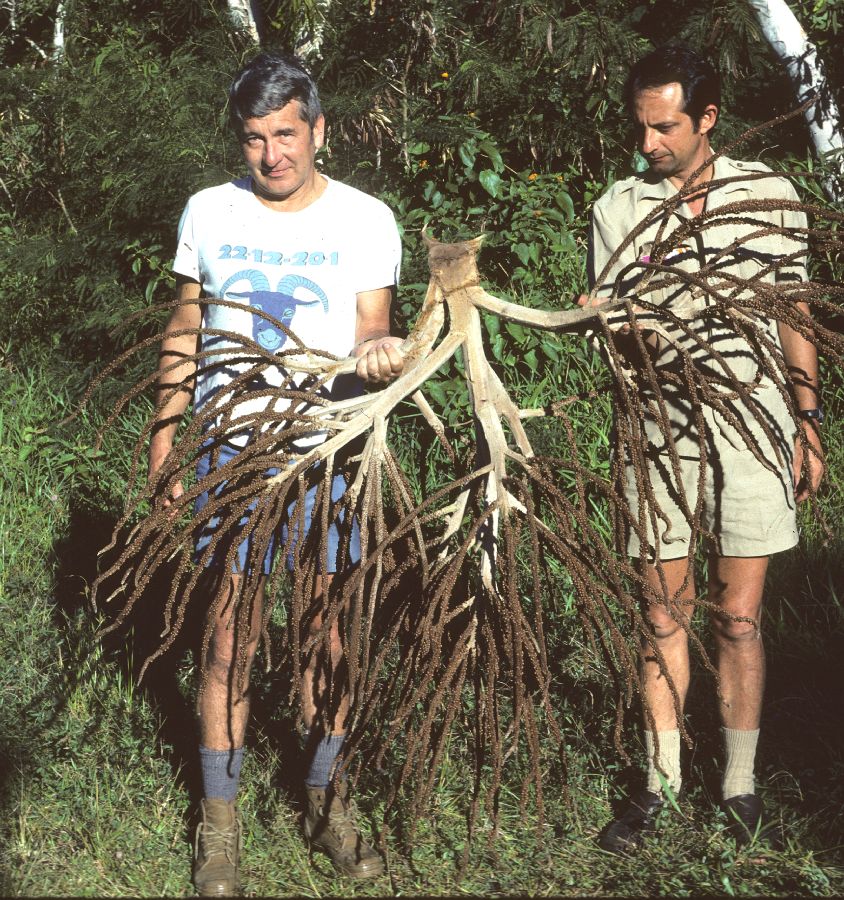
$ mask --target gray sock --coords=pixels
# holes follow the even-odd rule
[[[345,734],[325,736],[317,743],[305,779],[306,785],[310,787],[323,788],[329,785],[333,776],[337,758],[343,747],[346,738]]]
[[[214,750],[201,746],[199,750],[204,796],[208,798],[217,798],[230,802],[234,800],[237,793],[244,749],[240,748],[232,750]]]

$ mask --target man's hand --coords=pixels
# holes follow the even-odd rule
[[[799,427],[805,436],[808,444],[816,452],[805,452],[800,433],[796,437],[792,472],[796,501],[801,503],[816,493],[820,485],[826,469],[818,425],[811,421],[803,421]],[[806,464],[806,475],[803,474],[804,457]]]
[[[159,443],[153,439],[150,445],[148,475],[148,484],[152,485],[156,478],[159,470],[170,450],[171,446],[165,446],[163,442]],[[184,494],[184,489],[181,481],[176,481],[167,495],[158,496],[154,498],[155,505],[160,505],[166,508],[171,506],[172,502]]]
[[[592,297],[586,294],[580,294],[576,300],[576,304],[581,307],[588,307],[590,308],[602,305],[608,302],[608,298]]]
[[[404,367],[404,360],[399,347],[404,343],[402,338],[390,336],[385,336],[369,340],[364,340],[355,347],[352,354],[358,358],[356,373],[362,380],[374,383],[382,383],[391,381],[400,375]]]
[[[604,297],[592,296],[585,294],[580,294],[576,299],[576,304],[583,308],[594,308],[602,306],[610,302],[610,298]],[[652,345],[655,349],[659,349],[659,343],[652,331],[645,327],[640,329],[643,334],[646,343]],[[614,319],[612,327],[620,333],[624,335],[629,335],[632,330],[632,325],[630,321],[625,322],[619,326]],[[647,311],[637,305],[633,305],[632,310],[634,314],[646,314]],[[623,312],[619,311],[617,316],[621,316]]]

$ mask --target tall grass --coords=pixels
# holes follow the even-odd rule
[[[689,703],[689,724],[697,742],[689,761],[689,797],[662,833],[635,859],[615,859],[597,849],[595,838],[630,778],[608,740],[610,694],[605,674],[567,614],[565,572],[552,588],[559,710],[567,729],[566,772],[549,754],[545,779],[546,818],[538,822],[530,797],[525,808],[504,783],[500,832],[493,843],[483,822],[463,873],[457,869],[466,838],[467,750],[455,736],[443,762],[429,815],[409,842],[399,814],[383,836],[389,859],[389,879],[362,886],[338,880],[320,858],[310,860],[299,833],[294,726],[283,672],[256,672],[256,697],[241,799],[247,822],[243,888],[256,895],[510,894],[563,895],[835,895],[844,891],[841,863],[842,752],[841,748],[844,573],[840,569],[842,496],[836,489],[822,499],[831,537],[804,511],[804,544],[772,564],[767,623],[770,675],[759,767],[761,792],[786,829],[787,847],[780,853],[737,852],[717,811],[718,745],[711,679],[698,671]],[[198,794],[191,707],[193,663],[190,640],[139,689],[133,682],[134,658],[143,650],[143,618],[118,641],[100,645],[91,638],[99,619],[85,606],[85,589],[95,564],[95,554],[119,507],[133,429],[132,415],[97,456],[91,446],[98,413],[61,425],[84,377],[45,358],[13,363],[7,359],[0,370],[0,526],[3,538],[0,559],[0,735],[4,760],[0,849],[4,860],[2,892],[11,895],[190,895],[191,834]],[[358,785],[359,803],[373,827],[381,822],[381,799],[402,755],[398,745],[383,772],[363,772]],[[844,439],[837,418],[841,399],[832,388],[826,402],[833,414],[825,430],[830,459],[829,486],[838,488],[844,469]],[[606,435],[595,422],[596,460]],[[518,774],[521,760],[512,758],[509,776]]]

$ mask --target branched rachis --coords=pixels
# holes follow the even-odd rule
[[[683,388],[703,433],[702,409],[716,409],[758,458],[769,426],[760,415],[756,428],[736,414],[735,398],[747,400],[755,387],[733,376],[729,360],[720,360],[717,379],[702,358],[719,360],[717,348],[698,335],[700,321],[718,319],[758,349],[760,373],[773,382],[795,414],[783,360],[759,322],[759,315],[785,322],[807,336],[833,361],[841,360],[842,336],[823,323],[838,309],[842,285],[802,282],[772,286],[758,279],[739,281],[712,264],[691,274],[664,258],[677,241],[716,225],[718,216],[747,223],[750,238],[762,233],[753,216],[774,206],[747,199],[693,220],[656,242],[635,300],[619,297],[600,307],[542,312],[499,300],[482,290],[475,259],[480,240],[450,245],[428,240],[431,281],[416,324],[404,345],[405,371],[389,386],[343,402],[327,402],[316,393],[325,380],[354,370],[354,359],[330,359],[300,346],[275,355],[238,334],[220,334],[235,346],[225,358],[251,364],[221,395],[196,413],[153,483],[142,485],[136,471],[154,422],[152,418],[135,447],[129,501],[94,591],[96,601],[121,599],[115,628],[126,619],[158,569],[175,566],[158,656],[168,649],[182,625],[187,604],[213,554],[230,569],[240,540],[251,534],[250,563],[258,563],[287,508],[316,479],[315,521],[327,525],[342,505],[362,522],[362,561],[328,591],[320,634],[303,638],[312,586],[328,551],[324,537],[296,545],[288,644],[297,685],[302,657],[328,638],[329,626],[341,621],[353,707],[351,751],[369,734],[367,757],[377,765],[400,739],[403,759],[392,800],[404,782],[415,785],[411,816],[419,814],[430,794],[455,721],[469,707],[476,770],[470,821],[475,822],[483,797],[493,818],[505,760],[520,745],[531,762],[522,793],[532,783],[541,813],[540,734],[562,747],[549,671],[543,601],[548,558],[567,569],[583,627],[614,671],[619,689],[617,746],[623,710],[639,692],[638,643],[647,642],[662,662],[642,610],[641,601],[664,602],[642,577],[644,559],[628,560],[604,539],[592,515],[595,498],[608,509],[617,534],[630,528],[645,536],[649,524],[667,518],[654,496],[645,464],[641,390],[653,397],[652,414],[672,448],[663,392]],[[580,453],[577,429],[563,401],[541,411],[520,409],[486,356],[481,312],[547,331],[591,331],[601,337],[610,359],[617,424],[614,466],[630,458],[642,501],[634,514],[615,485],[590,469]],[[420,501],[389,446],[388,420],[406,399],[416,404],[454,465],[450,482]],[[425,393],[426,381],[461,351],[475,428],[470,455],[455,447]],[[250,436],[246,447],[232,462],[192,486],[167,510],[153,503],[193,469],[199,456],[234,432]],[[832,258],[841,253],[843,215],[817,206],[800,206],[813,220],[806,232],[788,237]],[[535,455],[522,421],[539,414],[558,416],[565,438],[555,457]],[[223,586],[207,601],[216,608],[229,601],[246,616],[260,577],[253,564],[236,599],[225,596]],[[665,372],[652,363],[654,341],[671,344],[680,333],[692,343]],[[330,503],[330,471],[345,469],[352,487],[340,505]],[[615,334],[633,320],[637,367],[618,351]],[[665,306],[648,301],[653,290],[686,285],[685,300]],[[256,373],[281,364],[290,375],[280,388],[257,384]],[[700,491],[682,504],[694,534],[700,533]],[[194,560],[195,533],[217,518],[209,546]],[[227,491],[191,516],[195,498],[224,482]],[[128,402],[152,384],[152,376],[125,395],[105,427],[118,418]],[[323,442],[294,453],[293,442],[316,430],[326,433]],[[198,367],[222,366],[219,353],[194,355]],[[264,615],[265,640],[274,591],[271,583]],[[794,306],[798,300],[813,305],[812,321]],[[238,415],[244,400],[260,411]],[[153,501],[152,513],[138,516],[145,501]],[[288,544],[277,551],[280,561],[292,550]]]

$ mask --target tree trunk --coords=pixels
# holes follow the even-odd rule
[[[826,193],[835,203],[844,199],[844,143],[842,139],[840,115],[826,79],[816,49],[785,0],[748,0],[771,47],[785,65],[801,104],[814,95],[818,100],[806,110],[805,114],[812,142],[819,157],[832,167],[832,173],[822,182]]]
[[[255,9],[258,0],[228,0],[228,6],[231,18],[238,28],[248,33],[255,44],[260,44],[260,37],[257,25],[257,17]]]
[[[53,60],[58,63],[62,60],[64,55],[66,3],[65,0],[59,0],[56,10],[54,25],[53,48],[52,52]]]

